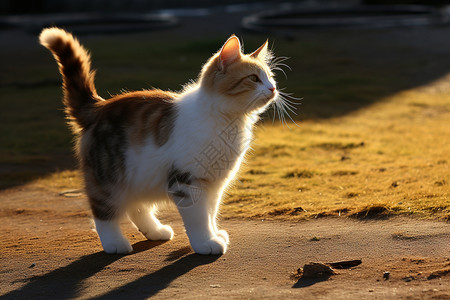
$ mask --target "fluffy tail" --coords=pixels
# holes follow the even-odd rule
[[[63,79],[63,83],[64,97],[63,101],[66,107],[66,113],[72,124],[74,130],[77,131],[88,128],[93,122],[95,117],[94,107],[96,102],[103,100],[97,93],[94,83],[95,72],[91,70],[91,66],[90,57],[87,51],[70,33],[58,28],[47,28],[42,31],[39,38],[41,44],[50,50],[58,63],[59,69]]]

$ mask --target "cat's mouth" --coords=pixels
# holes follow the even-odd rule
[[[258,98],[254,103],[254,107],[255,109],[259,109],[263,108],[264,109],[270,105],[275,102],[277,97],[275,93],[270,94],[272,95],[264,95]]]
[[[265,100],[267,103],[268,104],[275,101],[278,96],[278,93],[275,89],[273,92],[265,97]]]

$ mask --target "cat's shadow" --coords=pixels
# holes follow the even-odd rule
[[[102,270],[109,265],[125,256],[122,255],[109,255],[102,252],[98,252],[83,257],[64,267],[62,267],[43,275],[34,277],[24,286],[16,290],[12,291],[1,297],[3,299],[70,299],[77,298],[84,285],[84,280],[89,278]],[[176,260],[171,264],[122,286],[112,290],[105,294],[93,299],[109,299],[122,298],[125,296],[130,299],[146,299],[164,289],[174,280],[200,265],[212,263],[220,257],[218,256],[204,256],[190,253],[184,248],[174,251],[174,257],[180,255],[180,259]],[[131,255],[151,249],[165,243],[157,241],[141,241],[133,245],[134,250]]]

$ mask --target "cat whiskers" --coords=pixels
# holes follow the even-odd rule
[[[302,104],[297,102],[303,99],[295,97],[290,93],[286,93],[281,90],[278,91],[278,96],[273,103],[274,111],[273,123],[275,119],[275,113],[277,114],[279,119],[283,125],[285,125],[290,128],[286,118],[286,115],[292,123],[299,127],[299,126],[292,117],[291,114],[297,115],[297,105]]]
[[[286,79],[287,77],[287,75],[284,69],[282,68],[286,68],[292,71],[292,70],[287,64],[283,63],[290,58],[287,57],[277,57],[273,59],[272,59],[269,64],[269,68],[273,71],[279,71],[283,73],[285,77]]]
[[[273,103],[274,112],[273,119],[273,124],[275,120],[275,115],[277,115],[282,124],[290,128],[287,121],[286,116],[297,126],[299,126],[294,120],[291,116],[291,113],[297,115],[296,111],[298,107],[295,107],[301,103],[297,102],[303,99],[301,98],[296,98],[290,93],[283,92],[283,89],[279,89],[277,97]],[[290,57],[277,57],[270,60],[269,66],[272,71],[279,71],[283,73],[286,78],[288,77],[284,69],[293,70],[285,63]]]

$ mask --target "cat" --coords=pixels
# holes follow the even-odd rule
[[[95,226],[105,253],[124,254],[132,252],[132,247],[121,231],[119,221],[126,215],[148,240],[171,240],[175,234],[170,226],[161,224],[156,215],[158,206],[174,202],[181,216],[192,248],[197,254],[225,254],[229,241],[227,231],[219,229],[216,219],[224,191],[236,174],[250,144],[253,126],[261,113],[282,96],[276,86],[273,71],[277,66],[271,63],[273,57],[267,41],[251,54],[242,54],[240,40],[233,34],[224,44],[203,66],[196,82],[192,82],[177,93],[155,89],[122,93],[106,100],[98,95],[94,83],[95,72],[91,70],[90,55],[74,36],[62,29],[54,27],[44,29],[39,36],[40,43],[51,51],[57,62],[63,79],[63,101],[70,126],[76,137],[76,152],[84,178],[86,192],[94,218]]]

